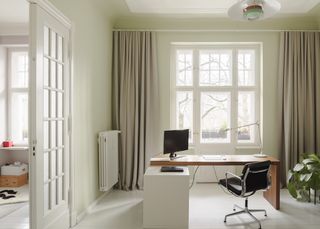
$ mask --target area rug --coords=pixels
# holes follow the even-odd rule
[[[16,188],[0,187],[0,191],[5,190],[13,190],[17,192],[17,193],[15,196],[15,198],[5,199],[0,198],[0,205],[2,205],[18,203],[28,202],[29,200],[29,189],[28,185],[26,185]]]

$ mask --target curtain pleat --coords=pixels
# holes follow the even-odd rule
[[[113,35],[114,40],[113,55],[113,127],[121,131],[119,163],[119,181],[119,188],[126,190],[139,189],[143,188],[143,176],[146,169],[148,167],[150,158],[160,152],[159,142],[160,138],[159,119],[159,93],[156,46],[156,34],[153,32],[124,32],[116,31]]]
[[[281,158],[282,183],[285,185],[288,170],[293,168],[300,160],[303,154],[319,153],[320,145],[320,104],[320,78],[320,32],[282,32],[280,39],[279,73],[280,117],[281,145]]]

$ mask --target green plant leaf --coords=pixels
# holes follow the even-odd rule
[[[304,165],[299,163],[297,164],[296,164],[293,170],[293,171],[297,172],[301,171],[304,167]]]
[[[308,163],[307,168],[309,171],[314,169],[314,165],[310,164],[309,165]]]
[[[289,183],[287,187],[290,194],[293,198],[297,199],[298,195],[297,191],[295,187],[292,183]]]
[[[319,163],[320,163],[320,159],[316,154],[313,154],[309,155],[309,157],[310,159],[315,161]]]
[[[293,177],[293,173],[290,169],[288,172],[287,181],[288,184]]]
[[[307,173],[309,174],[305,174],[305,176],[304,181],[308,182],[312,176],[314,174],[311,173]]]
[[[309,158],[305,159],[301,162],[304,164],[308,164],[316,162],[315,161]]]
[[[304,181],[306,177],[306,174],[301,174],[300,179],[300,181]]]

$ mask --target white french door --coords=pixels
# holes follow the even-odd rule
[[[70,178],[69,165],[70,150],[69,145],[69,117],[70,113],[69,104],[70,63],[68,51],[69,47],[69,38],[70,30],[61,17],[49,10],[40,1],[36,1],[30,4],[30,35],[31,39],[30,48],[30,113],[30,124],[31,136],[30,140],[31,150],[31,226],[34,229],[59,228],[60,229],[69,228],[70,221],[69,200],[69,182]]]

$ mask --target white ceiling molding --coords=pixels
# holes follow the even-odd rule
[[[28,35],[29,33],[29,29],[28,24],[12,24],[14,23],[6,24],[1,24],[0,22],[0,36],[13,36]]]
[[[125,0],[128,6],[129,10],[133,13],[156,14],[200,14],[198,15],[206,14],[210,14],[214,16],[227,16],[227,12],[229,8],[240,0]],[[278,0],[281,6],[280,14],[303,14],[308,12],[318,4],[320,3],[320,0]]]
[[[0,36],[0,45],[6,47],[11,46],[15,45],[13,46],[19,45],[26,46],[30,43],[29,42],[28,36],[24,35],[20,36]]]

